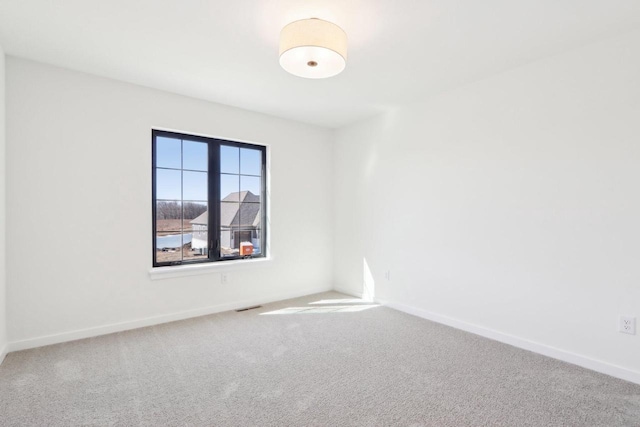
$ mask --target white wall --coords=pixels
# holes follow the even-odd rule
[[[548,59],[467,86],[425,102],[410,105],[339,131],[335,151],[335,280],[337,288],[352,293],[362,292],[364,259],[372,273],[377,298],[392,302],[397,306],[473,330],[494,331],[521,344],[527,341],[620,367],[640,382],[640,337],[617,333],[618,315],[640,316],[640,32],[636,32]],[[385,279],[385,270],[390,270],[390,280]]]
[[[8,314],[9,336],[13,350],[93,333],[89,331],[41,340],[36,338],[191,310],[193,314],[241,305],[248,301],[263,301],[322,291],[332,288],[332,198],[329,165],[332,160],[332,134],[326,130],[219,105],[14,58],[7,57],[7,215]],[[271,214],[270,231],[273,261],[229,270],[229,283],[223,285],[218,273],[163,280],[150,280],[151,255],[151,127],[157,127],[267,144],[271,146]]]
[[[5,150],[6,146],[5,139],[5,53],[0,45],[0,364],[3,360],[7,343],[6,292],[6,277],[5,242],[6,238],[5,233],[5,222],[6,214],[5,201],[6,197],[5,184]]]

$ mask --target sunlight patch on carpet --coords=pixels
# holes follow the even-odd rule
[[[291,307],[273,311],[264,313],[261,313],[261,315],[291,314],[315,314],[340,313],[359,312],[380,306],[376,304],[370,304],[368,305],[358,305],[336,306],[310,307]]]
[[[311,305],[338,304],[370,304],[370,302],[357,298],[353,298],[351,299],[326,299],[313,302],[309,303]]]

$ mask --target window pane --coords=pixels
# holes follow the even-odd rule
[[[261,228],[260,228],[253,230],[252,244],[253,242],[253,255],[258,255],[262,253],[262,232]]]
[[[194,230],[192,237],[191,244],[185,248],[184,257],[185,261],[204,259],[208,258],[208,232],[205,228],[200,230]]]
[[[189,170],[208,171],[208,151],[206,143],[197,142],[184,140],[183,143],[182,161],[183,163],[181,168]]]
[[[206,226],[208,222],[208,214],[207,207],[208,207],[206,202],[183,202],[183,219],[182,230],[186,233],[190,232],[192,228],[193,224],[200,224]]]
[[[261,175],[262,163],[262,152],[258,150],[243,148],[240,151],[240,156],[241,174],[256,175]]]
[[[221,241],[220,250],[220,258],[238,257],[239,251],[237,248],[233,248],[233,233],[231,229],[222,227],[220,231],[220,243]]]
[[[156,167],[175,168],[181,168],[181,140],[172,138],[162,137],[156,137]]]
[[[202,201],[206,201],[208,197],[207,190],[207,172],[197,172],[183,171],[183,200]]]
[[[183,256],[185,261],[207,258],[208,254],[208,216],[207,203],[201,203],[185,202],[183,212],[184,216],[183,225],[183,234],[190,236],[190,242],[185,248]]]
[[[247,201],[258,201],[261,193],[261,177],[245,176],[240,176],[240,192],[248,191],[252,193],[251,200]],[[255,197],[258,197],[258,200],[255,200]]]
[[[244,257],[253,255],[253,243],[252,239],[253,235],[253,230],[249,229],[241,229],[235,232],[235,236],[238,242],[239,250],[239,255]]]
[[[156,204],[156,231],[166,231],[177,232],[181,231],[182,205],[180,201],[158,201]]]
[[[230,175],[220,174],[220,196],[222,201],[228,201],[239,202],[240,176],[238,175]]]
[[[180,253],[179,249],[183,244],[183,236],[181,233],[171,234],[167,234],[159,235],[162,233],[157,233],[156,242],[156,249],[161,251],[176,252]],[[182,259],[179,256],[178,259]],[[189,238],[185,239],[188,240]]]
[[[260,203],[253,203],[245,202],[240,204],[240,213],[238,223],[241,228],[258,227],[260,226]]]
[[[220,221],[221,227],[237,227],[239,220],[239,210],[240,204],[231,202],[220,202]]]
[[[156,239],[156,261],[160,263],[167,262],[182,261],[182,255],[183,243],[187,244],[190,240],[190,236],[184,236],[180,233],[160,236],[158,232]]]
[[[220,168],[222,173],[226,173],[239,174],[239,147],[233,147],[222,145],[220,147]]]
[[[181,251],[182,241],[181,227],[182,221],[182,204],[177,201],[161,201],[156,203],[156,262],[170,262],[181,261],[182,257]]]
[[[237,256],[239,252],[239,246],[234,232],[240,228],[238,226],[240,205],[239,203],[225,202],[220,202],[220,254],[222,257]]]
[[[157,199],[174,200],[181,200],[181,171],[177,170],[156,169],[156,183],[157,181],[156,196]]]

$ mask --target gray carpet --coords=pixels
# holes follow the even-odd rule
[[[328,293],[266,305],[258,310],[225,313],[10,354],[0,368],[0,423],[4,426],[25,425],[278,426],[640,426],[640,386],[537,355],[383,307],[370,307],[334,302],[306,305],[315,301],[350,298],[336,293]]]

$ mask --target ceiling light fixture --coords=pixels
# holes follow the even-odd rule
[[[283,28],[280,35],[280,65],[291,74],[301,77],[314,79],[332,77],[343,71],[346,65],[347,51],[347,40],[346,33],[338,26],[330,22],[314,18],[292,22]]]

